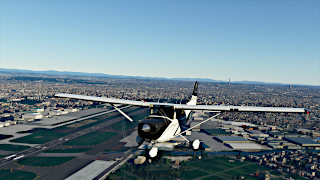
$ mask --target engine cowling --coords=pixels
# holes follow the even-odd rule
[[[195,139],[197,140],[194,140],[192,144],[192,148],[195,150],[199,149],[200,144],[200,140],[199,139]]]
[[[158,152],[158,148],[155,146],[153,146],[149,152],[150,157],[152,158],[156,157]]]
[[[168,120],[159,118],[157,119],[146,119],[141,121],[138,125],[138,132],[139,136],[143,139],[147,139],[154,140],[159,138],[163,133],[170,123]]]

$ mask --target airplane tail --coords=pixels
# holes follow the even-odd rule
[[[191,98],[191,100],[186,104],[189,105],[196,105],[197,103],[198,86],[198,83],[196,80],[193,91]],[[191,110],[185,110],[185,112],[187,119],[188,119],[191,112]]]

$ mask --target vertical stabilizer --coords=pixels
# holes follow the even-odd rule
[[[196,80],[193,91],[192,96],[196,96],[197,98],[198,90],[198,83]]]
[[[191,100],[186,104],[189,105],[196,105],[197,103],[198,86],[198,83],[196,80],[193,91],[191,98]],[[188,118],[191,111],[192,110],[185,110],[186,117]]]

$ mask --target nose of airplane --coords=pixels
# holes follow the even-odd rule
[[[146,132],[150,132],[151,128],[150,125],[146,124],[145,123],[142,127],[142,131]]]

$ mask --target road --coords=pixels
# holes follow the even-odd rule
[[[17,160],[31,155],[45,150],[46,149],[57,145],[71,140],[87,134],[95,131],[109,125],[122,120],[123,119],[113,119],[108,121],[107,121],[97,125],[87,128],[83,130],[80,130],[71,134],[65,136],[58,139],[53,140],[44,144],[39,145],[19,152],[6,157],[0,159],[0,166],[2,166],[9,163]],[[110,110],[105,112],[103,112],[89,116],[82,118],[77,119],[76,121],[84,120],[98,116],[116,111],[115,108],[114,110]],[[126,106],[124,107],[118,109],[121,109],[127,108],[130,106]]]

